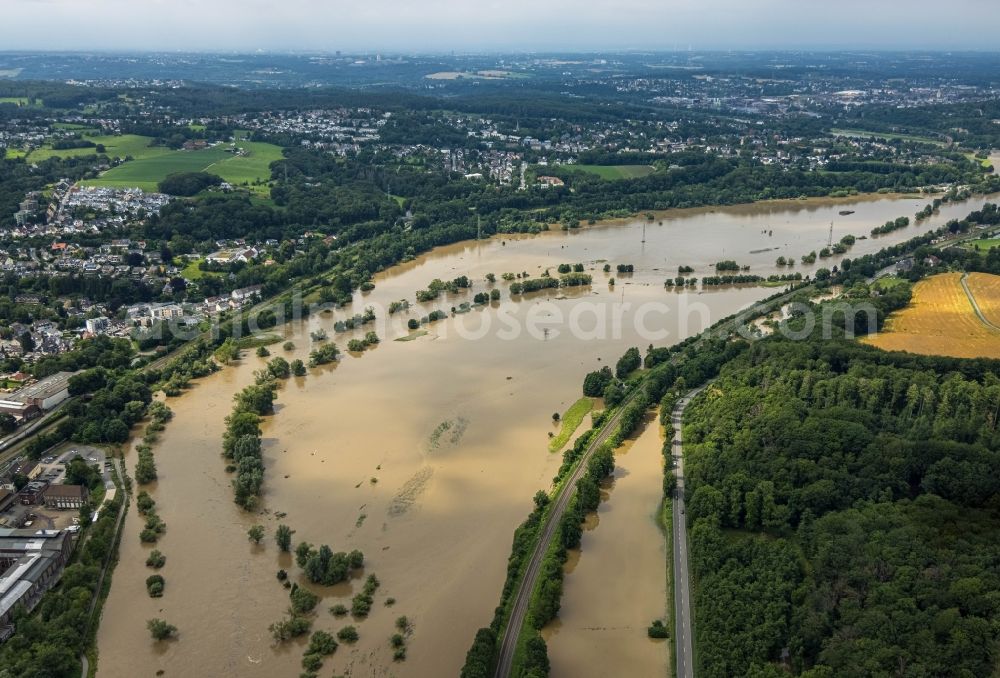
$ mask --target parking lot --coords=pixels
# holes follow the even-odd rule
[[[108,480],[110,471],[109,462],[106,458],[104,450],[89,446],[71,444],[67,443],[59,447],[52,453],[42,458],[38,463],[42,470],[39,479],[48,480],[50,484],[57,484],[62,483],[65,475],[65,465],[76,456],[80,456],[90,465],[98,465],[105,479]]]
[[[110,489],[114,487],[110,473],[112,461],[107,458],[104,450],[91,446],[66,443],[51,451],[38,461],[40,472],[36,479],[46,481],[51,485],[64,483],[67,462],[78,456],[84,459],[90,466],[96,466],[100,469],[105,487]],[[22,527],[36,529],[61,529],[76,524],[78,517],[77,511],[52,509],[41,505],[23,505],[16,501],[13,505],[0,513],[0,526],[9,527]]]

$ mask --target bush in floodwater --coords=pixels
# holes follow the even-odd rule
[[[264,529],[262,525],[253,525],[248,531],[248,536],[249,540],[256,544],[260,544],[265,534]]]
[[[326,656],[334,653],[338,647],[338,644],[331,634],[325,631],[320,630],[313,633],[311,637],[307,652],[309,654],[314,654]]]
[[[177,628],[173,625],[161,619],[155,618],[147,621],[147,627],[153,639],[158,640],[164,640],[177,634]]]
[[[307,613],[313,610],[319,601],[319,597],[307,589],[299,587],[293,584],[290,595],[291,607],[292,611],[297,615]]]
[[[329,546],[324,545],[317,549],[307,542],[301,542],[295,549],[296,561],[311,582],[329,586],[346,580],[351,570],[355,570],[363,564],[363,556],[360,551],[349,554],[342,552],[333,553]]]
[[[146,582],[146,586],[149,596],[154,598],[163,596],[165,581],[162,576],[157,574],[147,577]]]
[[[165,564],[166,557],[158,550],[153,549],[150,553],[146,560],[146,566],[156,569],[162,568]]]
[[[145,514],[155,507],[155,501],[144,489],[136,495],[136,505],[140,514]]]
[[[370,612],[372,605],[372,597],[364,594],[358,594],[352,598],[351,613],[357,617],[366,617]]]
[[[275,539],[280,550],[284,552],[289,552],[291,547],[291,539],[294,532],[291,528],[283,524],[279,524],[276,530]]]
[[[355,549],[350,552],[347,558],[349,567],[353,569],[360,569],[364,564],[364,558],[363,553],[359,550]],[[374,579],[376,583],[375,585],[376,589],[378,585],[377,582],[378,580],[374,578],[374,575],[370,575],[369,580]],[[366,582],[366,589],[368,585]]]
[[[348,643],[355,643],[359,638],[358,632],[354,626],[349,625],[341,629],[337,634],[337,638],[342,641]]]
[[[304,655],[301,661],[302,667],[308,672],[315,673],[322,667],[323,663],[322,657],[317,654],[313,654],[309,653]]]
[[[283,642],[295,637],[301,636],[308,632],[311,626],[311,621],[305,617],[293,615],[272,624],[268,627],[277,642]]]

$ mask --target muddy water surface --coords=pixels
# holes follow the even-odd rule
[[[313,627],[333,631],[355,622],[362,638],[353,646],[343,645],[324,665],[322,675],[455,676],[476,629],[489,622],[501,588],[513,529],[528,513],[534,491],[548,487],[560,460],[546,451],[552,412],[563,411],[577,399],[584,373],[615,361],[630,346],[669,345],[776,291],[771,288],[731,288],[683,293],[664,290],[662,282],[682,265],[692,265],[698,278],[711,273],[715,260],[733,259],[762,275],[773,273],[777,255],[797,256],[826,245],[832,220],[835,240],[847,233],[860,235],[891,218],[918,211],[924,200],[883,198],[848,204],[764,205],[722,210],[677,211],[659,218],[446,247],[379,275],[374,292],[356,296],[353,311],[409,298],[433,279],[468,275],[483,292],[485,274],[525,271],[534,276],[561,263],[583,262],[595,281],[589,289],[539,293],[511,302],[505,283],[498,280],[502,302],[428,326],[426,335],[401,343],[407,319],[472,300],[468,291],[421,305],[376,325],[382,344],[283,384],[276,413],[264,424],[266,476],[262,515],[248,515],[236,509],[218,449],[232,397],[265,362],[248,352],[241,362],[201,381],[182,397],[169,401],[175,415],[154,450],[161,479],[151,491],[169,530],[157,546],[167,556],[165,596],[154,601],[144,591],[146,547],[137,541],[141,521],[132,513],[98,637],[101,676],[298,676],[303,644],[272,647],[267,628],[287,608],[287,594],[274,575],[282,567],[298,581],[298,569],[273,546],[273,529],[282,521],[297,531],[294,538],[343,550],[359,548],[382,583],[370,618],[358,621],[336,619],[326,610],[335,603],[347,603],[361,581],[316,591],[324,596]],[[284,326],[294,351],[271,346],[273,353],[306,359],[310,348],[309,330],[323,326],[342,349],[357,333],[334,335],[333,321],[348,314],[339,311]],[[873,251],[965,214],[981,201],[947,207],[928,223],[855,244],[850,257]],[[399,614],[413,621],[406,662],[393,662],[389,640]],[[150,642],[144,621],[156,615],[179,628],[179,640],[161,645]],[[250,545],[245,532],[253,522],[265,525],[268,537],[260,548]],[[631,276],[602,273],[603,261],[635,265]],[[653,467],[641,472],[651,482],[660,472]],[[841,218],[837,211],[850,207],[856,214]],[[635,623],[649,623],[651,610]]]
[[[572,678],[581,676],[614,678],[623,675],[623,667],[628,667],[627,676],[667,675],[669,648],[666,640],[650,640],[645,630],[654,619],[668,618],[666,578],[667,555],[665,537],[656,519],[662,496],[663,442],[657,419],[649,417],[644,428],[635,440],[616,450],[616,469],[595,515],[587,520],[579,551],[568,561],[562,603],[557,619],[543,630],[554,678]]]

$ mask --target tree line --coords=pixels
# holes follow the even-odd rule
[[[886,353],[848,341],[792,341],[777,336],[758,342],[726,365],[717,383],[689,407],[685,419],[686,485],[691,541],[699,673],[708,676],[750,675],[779,676],[787,669],[804,676],[905,673],[915,675],[987,675],[996,662],[997,632],[992,622],[1000,595],[1000,577],[990,563],[998,557],[996,503],[1000,497],[1000,483],[990,469],[1000,461],[1000,384],[997,361],[967,361]]]

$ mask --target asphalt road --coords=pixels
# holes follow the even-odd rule
[[[690,581],[687,544],[682,444],[682,419],[684,410],[693,398],[706,387],[702,386],[688,394],[677,403],[671,415],[672,426],[674,431],[672,446],[672,456],[677,483],[672,502],[672,519],[675,625],[674,624],[675,643],[676,675],[680,678],[694,678],[693,634],[690,597]]]
[[[568,503],[575,491],[576,481],[586,472],[586,463],[593,452],[610,436],[625,407],[620,406],[599,435],[585,451],[563,491],[557,498],[533,552],[526,571],[516,590],[512,613],[502,637],[495,678],[508,678],[511,673],[514,654],[530,601],[531,594],[536,584],[542,561]],[[678,667],[683,660],[687,668],[678,672],[679,678],[693,678],[693,659],[690,605],[690,589],[688,576],[686,530],[683,521],[677,522],[684,510],[682,493],[679,489],[680,505],[675,495],[673,511],[674,518],[675,570],[675,586],[682,582],[682,595],[675,594],[675,607],[684,606],[684,619],[675,626],[675,631],[684,642],[677,641]],[[742,324],[763,313],[759,310],[747,316],[737,315],[713,330],[705,331],[704,335],[729,336]],[[688,402],[704,388],[704,385],[685,396],[678,404],[673,414],[679,420]],[[766,308],[778,308],[799,290],[778,296],[766,304]],[[680,426],[675,424],[676,436],[674,456],[676,460],[680,453]],[[678,464],[678,487],[683,488],[682,466]],[[677,557],[681,557],[682,565],[678,566]]]
[[[553,504],[524,574],[516,591],[511,615],[503,634],[497,667],[494,675],[498,678],[506,678],[510,676],[516,647],[530,603],[532,592],[537,582],[542,562],[570,500],[576,491],[577,481],[586,473],[588,461],[593,452],[606,442],[617,427],[626,403],[622,403],[617,410],[586,449]]]

